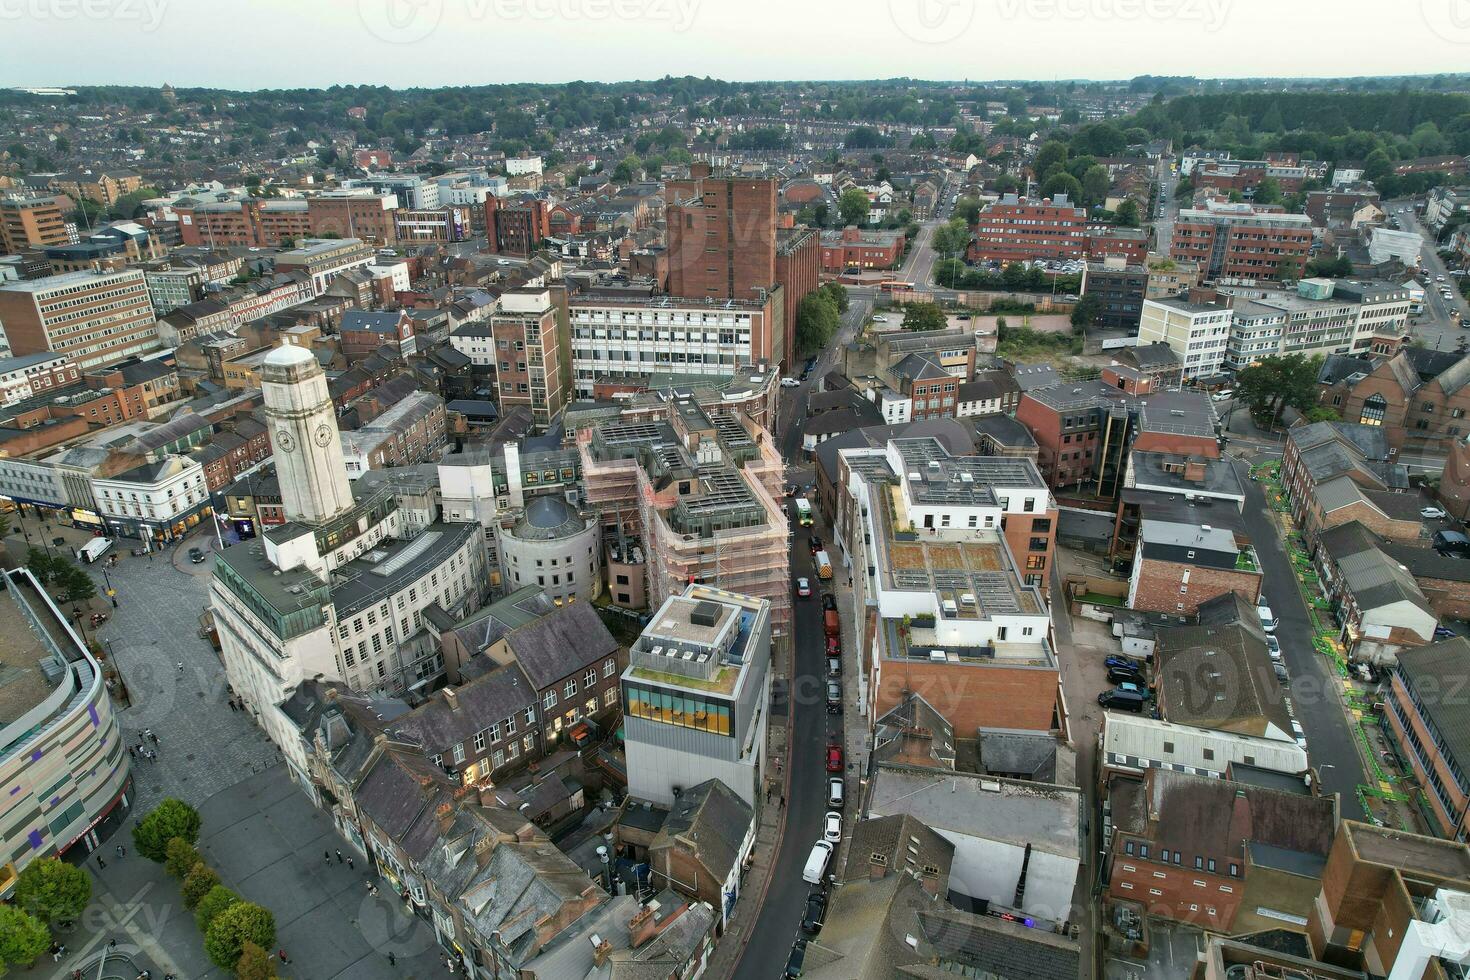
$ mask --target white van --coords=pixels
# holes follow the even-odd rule
[[[77,559],[89,563],[94,563],[110,550],[114,543],[113,539],[99,536],[91,539],[74,553]]]
[[[1278,626],[1278,622],[1269,606],[1262,601],[1257,607],[1257,611],[1259,616],[1262,627],[1266,633],[1270,634],[1275,632]]]
[[[821,884],[834,850],[832,843],[825,840],[818,840],[813,846],[805,865],[802,878],[807,882],[813,884]]]

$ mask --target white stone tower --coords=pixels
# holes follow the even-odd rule
[[[268,354],[260,368],[264,405],[284,509],[288,520],[318,524],[351,509],[353,501],[337,425],[325,375],[314,355],[303,347],[287,344]]]

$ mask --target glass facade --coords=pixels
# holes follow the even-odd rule
[[[654,722],[703,731],[728,737],[732,735],[732,707],[729,701],[716,699],[693,692],[675,691],[642,684],[626,679],[623,685],[624,714]]]

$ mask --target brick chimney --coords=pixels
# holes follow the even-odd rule
[[[451,687],[445,687],[442,692],[446,705],[453,711],[458,711],[459,707],[457,699],[457,692]]]
[[[454,811],[452,806],[448,802],[437,805],[435,812],[435,820],[440,833],[447,833],[453,821],[453,815]]]
[[[940,893],[940,888],[942,877],[940,874],[927,871],[917,874],[919,883],[925,892],[932,897],[943,897]]]
[[[653,937],[658,931],[658,925],[655,921],[652,908],[644,907],[629,920],[628,926],[630,947],[636,949],[640,947]]]
[[[603,939],[595,946],[594,953],[594,965],[599,968],[605,964],[611,953],[612,949],[611,943],[607,940]]]
[[[887,855],[879,852],[874,852],[870,855],[869,862],[869,877],[870,881],[876,881],[886,877],[889,869]]]

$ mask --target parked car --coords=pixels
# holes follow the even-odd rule
[[[824,593],[822,596],[822,606],[824,610],[836,610],[837,607],[834,594],[828,593]]]
[[[844,768],[844,755],[842,745],[833,743],[826,746],[826,771],[833,773],[841,773]]]
[[[1219,402],[1227,401],[1233,398],[1234,394],[1233,390],[1227,389],[1216,392],[1211,396],[1212,400]]]
[[[820,934],[827,908],[827,897],[825,892],[819,888],[811,890],[808,896],[805,912],[801,926],[802,931],[810,935]]]
[[[824,549],[823,540],[816,534],[809,535],[809,549],[813,555]]]
[[[1103,692],[1097,697],[1098,704],[1107,708],[1113,708],[1137,713],[1142,711],[1147,699],[1139,693],[1116,689]]]
[[[1307,750],[1307,742],[1304,731],[1299,722],[1293,719],[1291,722],[1292,733],[1297,743],[1303,750]]]
[[[826,684],[826,705],[828,713],[835,714],[842,714],[843,697],[841,682],[829,679]]]
[[[815,843],[810,852],[804,868],[803,877],[808,883],[818,885],[822,884],[823,878],[835,850],[830,842],[818,839]]]
[[[801,381],[794,377],[784,377],[781,381],[781,387],[791,388],[800,387]]]
[[[1447,515],[1443,509],[1436,506],[1427,506],[1421,509],[1420,514],[1421,518],[1428,519],[1444,519]]]
[[[1287,670],[1282,662],[1273,662],[1273,671],[1279,683],[1286,684],[1289,680],[1289,675]]]
[[[1269,606],[1265,605],[1263,601],[1257,608],[1262,627],[1266,633],[1270,634],[1275,632],[1278,626],[1278,621],[1272,612]]]
[[[812,589],[809,579],[805,577],[798,577],[796,581],[796,592],[799,598],[810,598],[812,594]]]
[[[1133,693],[1141,695],[1145,694],[1144,688],[1142,684],[1134,681],[1124,681],[1120,682],[1116,682],[1116,690],[1120,692]]]
[[[793,946],[784,973],[785,980],[795,980],[803,976],[803,964],[807,943],[804,938],[798,938]]]
[[[840,638],[829,634],[826,638],[826,656],[829,658],[841,658],[841,653]]]
[[[1142,677],[1141,673],[1135,670],[1127,668],[1110,668],[1107,673],[1107,680],[1111,683],[1117,684],[1124,683],[1129,683],[1142,684]]]
[[[827,666],[827,674],[828,678],[840,678],[842,674],[842,666],[840,657],[831,657],[826,658]]]
[[[823,835],[824,839],[835,844],[840,842],[842,834],[842,815],[835,811],[829,811],[825,814]]]
[[[888,322],[886,316],[879,315],[875,315],[871,318],[873,322],[884,323]]]
[[[841,810],[845,805],[845,784],[843,779],[839,777],[829,777],[828,782],[828,804],[830,808]]]
[[[1104,666],[1110,669],[1116,668],[1131,669],[1137,671],[1142,671],[1142,663],[1135,659],[1119,655],[1111,655],[1105,658]]]
[[[1282,650],[1279,640],[1273,635],[1267,634],[1267,638],[1268,651],[1272,660],[1278,662],[1282,660]]]

